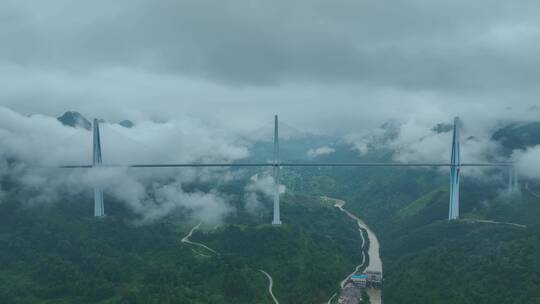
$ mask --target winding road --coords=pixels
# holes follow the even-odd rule
[[[273,279],[266,271],[259,269],[258,271],[264,274],[267,278],[269,282],[268,291],[273,300],[275,304],[279,304],[279,302],[273,293]]]
[[[190,241],[190,239],[192,235],[195,230],[199,229],[202,223],[199,223],[191,229],[189,233],[183,238],[182,238],[181,242],[193,245],[198,246],[207,250],[215,254],[219,254],[216,251],[203,244],[195,242]]]
[[[189,244],[203,248],[217,255],[219,253],[218,252],[205,245],[201,243],[193,242],[190,239],[192,235],[195,230],[199,229],[202,223],[199,223],[190,230],[190,232],[180,241],[183,243]],[[275,304],[279,304],[279,302],[273,293],[273,279],[266,271],[259,269],[258,271],[264,274],[267,278],[269,282],[268,291],[273,300]]]
[[[471,223],[483,223],[501,225],[508,225],[517,227],[522,228],[527,228],[527,226],[522,224],[507,222],[500,222],[491,220],[473,219],[465,219],[462,221],[465,221]]]

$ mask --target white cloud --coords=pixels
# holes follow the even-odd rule
[[[400,123],[388,123],[383,127],[375,128],[372,132],[368,131],[358,135],[353,134],[346,137],[346,141],[355,147],[360,153],[365,154],[371,149],[383,148],[393,152],[392,157],[394,161],[406,163],[435,163],[448,164],[450,160],[452,141],[452,129],[448,132],[439,132],[433,128],[439,123],[451,124],[450,120],[440,120],[430,117],[419,117],[419,118],[406,120]],[[466,120],[461,127],[461,163],[484,163],[494,161],[509,161],[498,155],[499,144],[491,140],[491,136],[494,129],[494,123],[486,124],[482,122]],[[469,167],[463,170],[463,174],[480,176],[487,169],[479,167]]]
[[[259,198],[259,194],[265,195],[267,197],[273,197],[274,191],[274,181],[272,176],[268,174],[254,174],[250,179],[250,181],[245,188],[246,192],[244,196],[244,200],[246,205],[246,210],[252,213],[256,213],[262,209],[263,205]],[[279,193],[281,194],[285,193],[286,189],[285,185],[281,184],[279,186]]]
[[[397,138],[391,142],[390,146],[395,152],[393,157],[396,161],[407,162],[444,163],[449,163],[452,143],[452,132],[439,133],[431,129],[436,125],[413,120],[402,124]],[[488,130],[482,129],[472,129],[465,124],[464,128],[462,127],[460,132],[461,138],[461,159],[462,163],[479,163],[488,162],[488,157],[496,155],[498,144],[491,140],[491,134]]]
[[[188,193],[183,190],[182,185],[189,182],[219,182],[236,178],[232,173],[217,169],[196,170],[187,168],[182,170],[168,169],[134,169],[116,168],[84,169],[54,169],[55,166],[69,164],[91,164],[92,132],[63,126],[54,118],[41,115],[24,116],[0,106],[0,161],[3,176],[8,174],[33,195],[27,204],[49,203],[57,201],[64,194],[71,195],[91,192],[93,187],[100,187],[124,203],[144,221],[158,219],[178,210],[186,211],[198,220],[214,223],[221,221],[231,210],[226,198],[217,193]],[[101,124],[104,164],[162,163],[181,162],[231,162],[247,156],[248,152],[246,147],[240,144],[233,144],[235,137],[216,128],[205,125],[199,120],[187,119],[158,123],[147,121],[141,121],[132,129],[123,128],[117,125]],[[11,159],[17,159],[17,165],[8,168],[6,162]]]
[[[331,154],[335,152],[335,149],[331,147],[325,146],[320,147],[315,149],[309,149],[306,154],[307,154],[308,157],[314,158],[322,155],[326,155]]]
[[[527,177],[536,179],[540,178],[540,146],[535,146],[523,151],[522,150],[514,151],[512,157],[516,162],[516,167],[519,175]]]

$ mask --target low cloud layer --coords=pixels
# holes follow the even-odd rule
[[[513,158],[517,160],[517,171],[519,175],[524,176],[529,178],[540,179],[540,146],[536,146],[528,149],[524,151],[514,151]]]
[[[453,121],[449,120],[439,121],[427,118],[428,119],[413,119],[403,122],[392,120],[375,129],[366,131],[360,134],[352,134],[345,137],[346,142],[352,145],[359,153],[364,154],[375,151],[385,151],[390,154],[394,161],[404,163],[421,163],[448,164],[450,161],[453,130]],[[502,155],[500,143],[492,139],[493,132],[502,125],[495,122],[485,124],[481,122],[466,120],[460,121],[461,163],[470,163],[509,162],[519,160],[519,158]],[[468,167],[461,170],[464,175],[486,178],[485,173],[494,174],[490,168],[480,167]],[[447,171],[447,168],[441,168],[441,171]]]
[[[412,162],[445,163],[449,162],[452,143],[452,131],[443,132],[439,132],[433,129],[434,125],[429,126],[416,121],[409,121],[401,125],[397,138],[389,143],[389,147],[395,151],[394,155],[394,159],[401,162]],[[461,159],[463,163],[477,163],[488,162],[489,158],[496,155],[498,144],[490,140],[492,134],[487,130],[471,128],[465,124],[460,130],[461,140]]]
[[[92,133],[86,130],[63,126],[56,118],[42,115],[25,116],[0,106],[0,161],[1,177],[14,179],[27,191],[34,194],[28,199],[27,205],[56,202],[65,194],[70,195],[89,193],[95,187],[103,188],[107,194],[124,203],[145,222],[162,218],[176,211],[183,210],[193,217],[204,222],[218,223],[233,210],[227,202],[226,197],[216,192],[205,193],[199,192],[184,192],[183,183],[200,182],[219,182],[234,178],[231,174],[220,170],[201,170],[187,169],[181,170],[165,169],[144,170],[116,168],[84,169],[54,169],[58,165],[91,164],[92,154]],[[235,139],[232,135],[192,119],[185,119],[180,121],[170,121],[162,123],[143,121],[130,129],[107,123],[101,124],[103,153],[104,164],[162,163],[181,162],[230,162],[248,156],[247,147],[240,143],[234,145]]]
[[[231,161],[249,156],[247,147],[230,133],[222,131],[218,128],[204,124],[198,120],[186,117],[182,119],[158,123],[151,121],[142,121],[132,128],[125,128],[116,124],[101,123],[102,152],[104,164],[158,163],[162,162]],[[3,148],[0,152],[3,158],[16,158],[20,161],[34,165],[51,165],[91,164],[92,156],[92,132],[83,129],[79,129],[63,126],[56,118],[42,115],[25,116],[21,114],[0,106],[0,138]]]
[[[256,214],[261,211],[264,207],[262,202],[260,198],[260,195],[266,196],[268,198],[272,198],[274,194],[274,181],[272,176],[268,174],[256,174],[251,177],[249,182],[245,188],[246,193],[244,197],[246,209],[248,212]],[[286,189],[285,185],[279,184],[279,194],[285,193]]]

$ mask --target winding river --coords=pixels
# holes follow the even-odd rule
[[[322,197],[325,200],[334,202],[334,206],[351,218],[357,222],[363,242],[362,247],[364,247],[365,243],[364,236],[361,229],[363,229],[367,231],[369,242],[369,247],[368,251],[369,259],[368,264],[365,270],[368,271],[374,271],[383,272],[382,261],[380,257],[380,246],[377,237],[364,221],[359,218],[342,207],[347,203],[345,201],[327,197]],[[372,304],[382,304],[382,297],[380,289],[370,288],[366,290]],[[352,275],[356,273],[364,264],[366,259],[362,250],[362,263],[355,268],[355,271],[345,278],[340,285],[343,288]],[[329,302],[337,295],[335,295],[329,300]]]

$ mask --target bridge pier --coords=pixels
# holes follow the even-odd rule
[[[94,119],[93,124],[93,168],[99,167],[102,163],[101,143],[100,136],[99,123],[97,119]],[[103,189],[96,186],[94,189],[94,217],[101,217],[105,215],[104,210],[104,206]]]
[[[273,173],[274,200],[273,213],[273,218],[272,225],[281,225],[282,223],[280,219],[280,199],[279,186],[280,188],[279,179],[279,173],[280,169],[279,162],[280,164],[279,157],[279,146],[278,121],[278,117],[279,116],[275,115],[274,124],[274,151]]]
[[[508,193],[511,194],[518,192],[519,190],[518,175],[517,170],[515,166],[511,166],[509,169],[509,176]]]
[[[460,140],[459,119],[457,116],[454,120],[454,124],[452,146],[451,158],[450,167],[450,188],[449,211],[449,220],[454,220],[459,218],[459,202],[460,180],[460,169],[461,165],[460,156]]]

